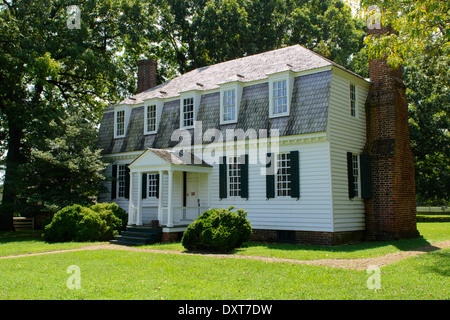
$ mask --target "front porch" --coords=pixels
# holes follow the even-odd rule
[[[158,220],[164,232],[177,232],[182,231],[201,214],[209,209],[211,204],[210,183],[210,176],[212,167],[192,155],[187,158],[191,161],[177,157],[171,151],[156,149],[148,149],[130,165],[130,188],[128,218],[128,224],[139,226],[151,225],[153,220]]]

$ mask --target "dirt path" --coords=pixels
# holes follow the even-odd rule
[[[218,258],[245,259],[255,260],[269,262],[287,263],[324,266],[357,270],[366,270],[371,265],[375,265],[379,267],[385,266],[391,263],[410,257],[445,248],[450,247],[450,240],[440,242],[410,250],[393,253],[378,257],[359,259],[331,259],[309,260],[302,260],[244,255],[219,254],[192,253],[169,250],[149,249],[107,244],[87,246],[74,249],[61,250],[37,253],[24,254],[11,256],[0,257],[0,260],[4,259],[61,253],[78,251],[93,250],[99,250],[103,249],[129,251],[156,253],[199,256]]]

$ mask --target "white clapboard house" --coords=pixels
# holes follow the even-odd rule
[[[366,140],[366,127],[365,104],[370,84],[367,80],[337,64],[299,45],[296,45],[196,69],[155,87],[156,65],[154,60],[140,61],[138,75],[140,93],[104,110],[98,141],[105,157],[111,160],[106,173],[110,178],[106,184],[110,192],[99,195],[99,201],[115,202],[129,213],[128,225],[147,226],[158,220],[165,240],[175,239],[199,214],[210,208],[242,208],[246,210],[253,229],[253,240],[332,244],[351,241],[361,237],[364,231],[364,198],[370,196],[368,160],[363,151]]]

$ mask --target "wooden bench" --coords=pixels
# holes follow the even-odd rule
[[[34,219],[33,217],[29,218],[25,217],[13,217],[13,221],[14,227],[16,231],[27,230],[34,230]]]

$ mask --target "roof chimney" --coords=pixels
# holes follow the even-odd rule
[[[140,93],[156,86],[157,63],[157,61],[152,59],[144,59],[146,60],[141,60],[137,62],[138,69],[137,93]]]
[[[367,137],[365,150],[370,156],[372,191],[372,197],[365,200],[366,218],[366,240],[388,240],[415,237],[419,236],[416,225],[414,162],[410,141],[408,123],[408,111],[404,85],[402,79],[401,68],[394,69],[388,65],[386,59],[371,59],[369,63],[369,75],[372,82],[366,104]],[[384,26],[380,24],[376,27],[368,28],[368,33],[377,36],[394,32],[389,26]]]

